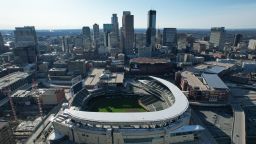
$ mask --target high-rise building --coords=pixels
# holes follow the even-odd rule
[[[135,36],[135,48],[144,47],[146,44],[146,34],[144,33],[136,33]]]
[[[182,34],[178,34],[177,37],[177,46],[178,50],[182,51],[185,50],[186,50],[187,46],[187,35],[184,33],[180,33]]]
[[[120,36],[119,35],[119,26],[117,14],[113,14],[111,20],[111,21],[113,28],[113,32],[117,34],[116,35]]]
[[[157,44],[161,45],[162,43],[162,34],[160,29],[158,29],[156,35],[156,44]]]
[[[223,27],[213,27],[212,29],[211,27],[210,42],[214,44],[214,47],[219,48],[217,49],[222,50],[224,49],[225,37],[225,28]]]
[[[111,24],[103,24],[104,39],[104,43],[105,47],[109,47],[108,41],[109,43],[108,37],[109,33],[113,32],[113,25]]]
[[[98,46],[99,48],[100,34],[99,29],[99,25],[95,23],[93,26],[93,38],[94,44],[97,50]]]
[[[61,40],[62,44],[62,51],[66,53],[70,53],[75,45],[74,42],[74,41],[73,37],[67,36],[63,36]],[[83,43],[83,38],[82,41]]]
[[[1,32],[0,34],[0,53],[3,53],[4,51],[4,42]]]
[[[120,48],[120,45],[118,40],[118,36],[115,32],[111,32],[109,33],[108,34],[108,51],[111,55],[112,56],[116,56],[117,54],[122,52]]]
[[[147,47],[151,46],[149,47],[154,47],[155,43],[156,35],[156,11],[154,10],[150,10],[148,13],[148,25],[146,35],[147,39],[146,37],[147,41],[146,45]]]
[[[26,26],[24,27],[16,27],[14,32],[15,38],[15,47],[13,50],[15,57],[16,62],[20,64],[33,63],[35,63],[37,58],[38,52],[38,42],[36,33],[35,28],[34,26]]]
[[[15,144],[14,138],[12,132],[12,131],[8,123],[9,122],[4,121],[0,121],[0,143],[3,144]]]
[[[4,46],[4,42],[1,32],[0,33],[0,47],[3,47]]]
[[[78,35],[73,37],[73,41],[74,47],[78,48],[82,48],[83,46],[83,36],[82,35]]]
[[[127,57],[132,56],[136,53],[134,53],[134,48],[133,50],[134,46],[134,17],[129,11],[125,11],[123,12],[122,23],[122,48]]]
[[[249,42],[248,48],[251,50],[256,50],[256,40],[254,39],[250,39]]]
[[[163,39],[162,41],[164,46],[168,46],[172,53],[175,53],[177,48],[177,32],[176,28],[164,28],[163,31]]]
[[[86,26],[85,25],[82,29],[82,35],[87,37],[91,37],[90,27]]]
[[[237,47],[238,45],[238,43],[240,43],[242,39],[243,35],[242,37],[242,34],[236,34],[234,38],[233,46]]]
[[[136,47],[138,57],[151,57],[152,49],[151,47],[146,47],[146,34],[142,33],[136,33],[135,36],[135,49]]]
[[[113,14],[111,20],[111,21],[113,28],[112,33],[113,31],[112,38],[116,38],[114,39],[111,40],[114,41],[114,45],[117,45],[116,48],[119,48],[120,44],[119,43],[120,40],[119,35],[119,26],[117,14]]]
[[[111,48],[119,48],[118,40],[117,36],[118,37],[116,33],[115,32],[112,32],[108,33],[108,47]]]
[[[111,24],[103,24],[103,29],[104,33],[109,33],[113,31],[113,25]]]
[[[82,30],[83,43],[83,47],[84,51],[88,51],[91,50],[92,46],[91,34],[90,29],[90,28],[86,26],[87,27],[83,27]]]

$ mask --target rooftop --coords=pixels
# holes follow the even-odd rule
[[[213,62],[207,62],[203,64],[199,64],[199,65],[188,68],[187,67],[187,71],[198,73],[198,72],[200,73],[204,72],[209,73],[213,73],[217,74],[225,70],[232,68],[235,64],[231,63],[224,63],[212,61]]]
[[[223,81],[219,78],[217,74],[204,74],[206,73],[202,74],[202,76],[208,85],[210,87],[216,89],[229,89]]]
[[[66,68],[52,68],[48,71],[66,71],[68,69]]]
[[[12,93],[12,97],[24,97],[29,96],[27,95],[31,92],[30,91],[24,90],[17,90],[13,95]]]
[[[90,75],[88,75],[87,79],[85,81],[85,85],[96,85],[100,80],[100,76],[104,71],[104,69],[93,69]]]
[[[224,68],[226,67],[216,66],[212,66],[214,67],[210,67],[210,68],[205,70],[205,72],[210,73],[218,74],[226,69]]]
[[[12,73],[8,75],[1,78],[0,79],[0,89],[2,89],[22,79],[24,79],[29,76],[29,74],[24,72],[14,72],[16,73]]]
[[[182,72],[182,76],[185,77],[189,85],[193,87],[194,88],[199,88],[201,90],[207,90],[208,88],[203,82],[199,80],[199,78],[195,76],[192,72],[184,71],[186,72]]]
[[[134,63],[147,64],[155,64],[164,63],[168,63],[171,61],[167,59],[162,59],[148,58],[133,58],[135,59],[131,59],[130,62],[130,63]]]
[[[114,83],[112,84],[119,83],[123,83],[124,75],[124,73],[120,72],[116,72],[114,73],[110,72],[106,72],[105,69],[95,68],[94,68],[91,73],[87,78],[85,81],[85,85],[90,86],[90,85],[93,86],[99,83],[100,81],[106,83]]]
[[[6,121],[1,121],[0,119],[0,130],[7,125],[8,125],[8,122]]]
[[[206,62],[207,65],[218,66],[223,67],[227,69],[228,69],[234,66],[236,64],[232,63],[228,63],[213,61],[209,62]]]

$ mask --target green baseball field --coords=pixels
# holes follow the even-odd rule
[[[87,110],[87,111],[100,112],[146,112],[146,110],[138,104],[138,98],[136,97],[117,97],[109,98],[102,96],[103,97],[99,97],[95,98],[89,102],[89,107]]]

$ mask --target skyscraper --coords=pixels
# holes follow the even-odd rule
[[[36,33],[35,28],[34,26],[27,26],[23,27],[16,27],[14,32],[15,38],[15,47],[13,50],[15,57],[16,62],[17,62],[21,64],[30,63],[35,63],[37,58],[38,52],[38,42]]]
[[[108,33],[108,47],[111,48],[118,48],[119,46],[118,41],[117,34],[113,32],[109,32],[111,33]]]
[[[86,26],[87,27],[83,27],[82,30],[83,43],[83,47],[84,51],[88,51],[91,50],[92,43],[91,36],[90,28]]]
[[[156,35],[156,44],[160,44],[161,46],[162,42],[162,34],[160,29],[158,29]]]
[[[117,36],[119,36],[119,26],[117,14],[113,14],[111,20],[111,21],[113,28],[113,32],[116,33]]]
[[[119,26],[117,14],[113,14],[111,20],[111,21],[113,28],[111,35],[112,36],[108,36],[112,38],[110,41],[112,44],[111,44],[112,46],[115,45],[115,48],[119,48],[120,47],[120,43],[118,42],[120,42],[119,33]]]
[[[151,53],[152,49],[151,47],[146,47],[146,34],[144,33],[136,33],[135,36],[135,47],[137,51],[137,56],[140,57],[151,57]]]
[[[100,34],[99,29],[99,25],[95,23],[93,26],[93,38],[94,44],[96,48],[96,50],[99,46]]]
[[[87,37],[91,37],[90,27],[86,26],[85,25],[82,29],[82,35]]]
[[[113,25],[111,24],[103,24],[103,30],[105,33],[109,33],[113,31]]]
[[[122,48],[127,57],[134,55],[133,44],[134,46],[134,17],[129,11],[125,11],[123,12],[122,23]]]
[[[75,46],[74,43],[74,38],[71,36],[63,36],[61,40],[62,44],[62,51],[66,53],[70,53],[71,52],[73,47]],[[83,42],[83,39],[82,40]]]
[[[240,43],[242,39],[242,34],[236,34],[234,38],[233,46],[236,46],[234,47],[238,46],[238,43]]]
[[[109,33],[113,32],[113,25],[111,24],[103,24],[104,39],[104,44],[107,48],[109,46],[108,41],[109,43],[108,37]]]
[[[168,46],[172,53],[175,53],[177,48],[177,32],[176,28],[164,28],[163,31],[163,39],[162,41],[164,46]]]
[[[210,42],[214,44],[214,47],[216,47],[220,50],[223,50],[224,46],[225,38],[225,28],[223,27],[213,27],[212,29],[211,27]]]
[[[4,43],[3,38],[1,32],[0,35],[0,53],[3,53],[4,51]]]
[[[156,32],[156,11],[154,10],[150,10],[148,13],[148,25],[146,35],[147,43],[146,45],[147,47],[152,46],[150,47],[154,46],[155,42]]]
[[[185,33],[181,33],[177,35],[177,48],[179,51],[183,51],[186,50],[187,46],[187,34]]]

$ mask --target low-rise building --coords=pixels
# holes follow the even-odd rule
[[[203,52],[207,50],[209,50],[213,48],[213,44],[207,41],[197,41],[193,43],[193,51],[197,53],[199,53]]]
[[[209,61],[211,62],[206,62],[202,64],[201,64],[191,67],[186,68],[186,70],[194,73],[197,74],[205,73],[216,74],[221,77],[222,76],[237,69],[237,65],[235,63],[225,62]]]
[[[89,89],[93,89],[107,86],[108,87],[116,87],[123,86],[124,78],[124,73],[122,72],[111,72],[102,68],[94,68],[90,74],[88,76],[85,81],[85,87]]]
[[[229,89],[221,79],[219,78],[217,74],[208,74],[204,73],[199,76],[194,75],[192,72],[185,71],[181,73],[181,77],[180,86],[183,91],[188,91],[188,99],[191,101],[201,102],[218,103],[227,103],[230,95],[230,91]]]
[[[144,46],[142,47],[138,47],[138,57],[151,57],[152,51],[152,47],[148,47]]]
[[[81,60],[69,61],[68,64],[68,72],[72,74],[77,75],[85,76],[86,72],[86,67],[87,61],[83,59]]]
[[[35,104],[37,105],[38,103],[38,97],[40,97],[42,105],[55,105],[61,102],[65,98],[65,94],[63,89],[58,89],[52,88],[50,89],[38,89],[34,91],[26,90],[19,90],[17,91],[13,94],[11,96],[15,105],[18,106],[24,107],[25,106],[29,106]]]
[[[14,139],[13,134],[8,122],[6,121],[4,121],[0,120],[0,143],[3,144],[14,144],[16,143]]]
[[[67,68],[51,68],[48,73],[49,73],[50,78],[51,77],[58,76],[65,76],[67,72]]]
[[[166,59],[152,58],[133,58],[135,59],[131,59],[129,63],[129,69],[131,74],[161,74],[170,73],[172,69],[172,65],[170,60]]]
[[[183,53],[178,53],[176,57],[177,66],[181,67],[184,66],[191,66],[193,64],[194,60],[194,55],[193,54]]]
[[[254,61],[246,61],[248,62],[243,62],[242,64],[242,68],[244,72],[251,73],[256,73],[256,62]]]
[[[205,59],[204,57],[196,57],[198,56],[194,57],[194,61],[192,62],[195,64],[200,64],[204,63]]]
[[[13,92],[19,88],[31,82],[32,78],[32,75],[24,72],[15,72],[0,78],[0,100],[1,104],[4,104],[9,101],[8,100],[8,98],[6,94],[7,91],[9,91]],[[6,102],[4,102],[2,103],[2,100]],[[6,99],[7,99],[7,101],[5,101]]]

